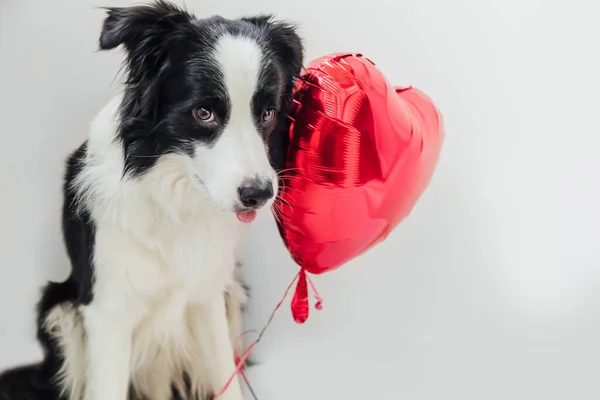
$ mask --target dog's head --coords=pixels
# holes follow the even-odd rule
[[[119,137],[124,147],[126,173],[134,176],[143,174],[156,165],[161,156],[175,153],[187,156],[186,173],[189,178],[195,180],[210,199],[224,210],[237,212],[239,216],[256,209],[271,201],[278,188],[277,170],[283,167],[287,143],[288,118],[286,113],[290,104],[294,82],[301,70],[303,59],[302,43],[293,26],[273,20],[269,15],[233,20],[216,17],[197,19],[186,11],[163,1],[149,5],[108,9],[100,39],[100,49],[112,49],[122,45],[126,53],[126,87],[122,105]]]

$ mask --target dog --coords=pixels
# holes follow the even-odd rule
[[[296,26],[268,15],[229,19],[216,16],[200,20],[185,9],[161,0],[149,4],[107,9],[99,40],[100,50],[123,48],[125,56],[123,90],[93,118],[86,141],[67,158],[64,180],[63,235],[72,270],[67,281],[47,283],[38,306],[37,335],[44,352],[43,362],[6,371],[0,376],[0,400],[36,399],[45,400],[135,400],[208,399],[221,390],[235,370],[234,352],[242,329],[242,310],[247,297],[236,265],[238,244],[245,225],[253,221],[259,210],[268,210],[278,191],[278,174],[285,161],[289,123],[288,115],[294,84],[301,71],[304,51]],[[224,400],[241,400],[243,396],[237,376],[220,398]]]

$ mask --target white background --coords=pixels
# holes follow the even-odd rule
[[[188,7],[202,17],[217,13],[232,17],[266,11],[299,23],[306,42],[308,60],[329,52],[358,51],[370,57],[394,84],[413,84],[431,96],[444,114],[447,136],[440,162],[432,183],[413,212],[384,243],[339,270],[314,280],[325,299],[324,310],[311,316],[307,324],[298,327],[291,319],[287,301],[255,355],[260,364],[249,373],[260,400],[332,399],[593,400],[600,398],[600,175],[600,39],[599,6],[594,0],[300,0],[242,0],[187,1]],[[117,0],[0,0],[0,265],[0,367],[41,357],[34,339],[33,308],[44,280],[64,278],[68,270],[59,228],[61,196],[60,187],[64,158],[85,136],[88,122],[116,89],[116,76],[121,58],[120,52],[95,52],[103,13],[95,6],[131,3]],[[296,271],[270,218],[256,223],[248,248],[247,272],[253,291],[248,328],[260,328]]]

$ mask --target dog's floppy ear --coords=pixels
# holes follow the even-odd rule
[[[104,21],[99,41],[99,46],[101,50],[113,49],[122,45],[126,53],[125,65],[127,90],[122,107],[122,131],[128,131],[130,121],[136,121],[142,117],[155,115],[158,105],[157,91],[159,87],[160,78],[166,66],[169,55],[181,46],[185,45],[189,33],[193,32],[194,26],[191,22],[195,17],[175,5],[159,0],[150,4],[128,7],[107,8],[107,15]]]
[[[192,21],[195,17],[184,10],[172,4],[160,0],[147,5],[107,9],[107,16],[104,21],[99,41],[100,50],[114,49],[122,44],[126,52],[126,65],[128,72],[127,83],[136,84],[148,78],[156,78],[164,65],[168,54],[175,49],[177,45],[185,42],[186,33],[193,29]]]
[[[123,44],[128,51],[145,42],[160,39],[160,36],[190,22],[195,17],[184,10],[168,2],[159,0],[150,4],[137,6],[106,8],[108,14],[104,21],[99,41],[100,49],[105,50],[115,48]]]

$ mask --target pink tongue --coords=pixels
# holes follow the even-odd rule
[[[243,222],[244,223],[249,223],[254,221],[256,217],[256,211],[254,210],[250,210],[252,211],[247,211],[237,212],[236,215],[239,221]]]

